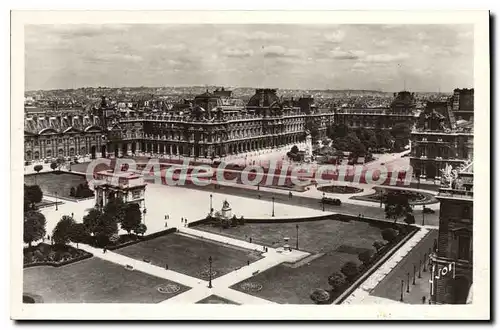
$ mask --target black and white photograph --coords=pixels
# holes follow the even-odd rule
[[[11,316],[15,319],[71,318],[174,319],[180,318],[325,319],[406,318],[437,319],[486,319],[490,317],[489,79],[488,12],[423,12],[306,13],[222,13],[156,12],[150,16],[145,13],[49,12],[12,13],[12,54],[11,163],[12,217]],[[139,308],[120,309],[133,303]]]

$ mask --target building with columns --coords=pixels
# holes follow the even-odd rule
[[[473,116],[466,115],[474,113],[471,111],[465,111],[461,112],[456,110],[458,90],[454,90],[457,92],[447,101],[443,102],[427,102],[426,107],[419,117],[414,129],[411,134],[411,147],[410,164],[413,168],[414,176],[421,179],[429,179],[440,180],[442,171],[448,165],[456,168],[473,159]],[[462,114],[461,118],[468,118],[468,120],[460,119],[456,119],[456,114]]]
[[[438,304],[466,304],[470,298],[470,289],[473,282],[473,195],[473,165],[472,163],[459,170],[453,177],[446,186],[442,186],[437,197],[440,202],[439,227],[437,250],[430,257],[432,265],[433,282],[431,288],[431,302]]]
[[[145,208],[145,194],[146,184],[142,175],[130,172],[125,172],[115,173],[111,170],[107,170],[96,173],[96,180],[93,188],[95,192],[95,204],[101,208],[106,206],[110,199],[115,198],[119,198],[125,203],[137,203],[142,210]]]
[[[101,123],[101,119],[99,116],[87,113],[82,110],[69,112],[61,111],[48,111],[43,113],[31,114],[29,113],[25,114],[24,129],[24,157],[25,161],[34,161],[48,159],[53,159],[61,157],[66,158],[80,156],[90,156],[94,158],[101,153],[107,142],[106,132]]]
[[[333,123],[334,113],[330,111],[319,111],[314,105],[314,100],[310,97],[306,97],[284,101],[278,96],[276,89],[258,89],[246,105],[231,98],[231,91],[219,89],[214,92],[207,92],[197,96],[189,105],[175,106],[169,111],[159,112],[116,112],[105,119],[108,124],[108,151],[116,156],[131,155],[140,152],[162,155],[170,155],[200,158],[218,158],[234,154],[273,148],[289,144],[305,141],[306,125],[313,123],[318,126],[319,134],[325,134],[328,126]]]

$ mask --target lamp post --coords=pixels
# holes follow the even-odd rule
[[[58,211],[58,202],[57,198],[58,194],[56,190],[55,194],[56,200],[55,204],[56,204],[55,210]]]
[[[325,192],[323,192],[322,205],[322,210],[324,213],[325,209]]]
[[[423,272],[426,272],[426,265],[427,253],[424,253],[423,268]]]
[[[418,278],[421,278],[421,272],[422,264],[422,260],[419,260],[419,267]],[[424,264],[425,266],[425,263]]]
[[[406,292],[409,293],[410,291],[409,286],[410,278],[410,274],[408,271],[407,276],[407,288]]]
[[[296,250],[300,249],[299,248],[299,244],[298,241],[299,243],[298,232],[299,226],[300,225],[296,224]]]
[[[274,204],[275,198],[273,195],[272,200],[272,217],[276,216],[275,215]]]
[[[422,217],[422,226],[424,226],[425,222],[425,204],[423,204]]]
[[[404,280],[401,280],[401,290],[400,297],[400,301],[403,302],[403,298],[404,284]]]
[[[209,262],[209,281],[208,288],[212,288],[212,258],[210,255],[208,260]]]
[[[415,285],[416,284],[415,280],[416,274],[416,266],[417,265],[413,264],[413,280],[412,285]]]
[[[212,204],[212,197],[213,197],[211,193],[210,195],[210,214],[211,214],[213,209]]]

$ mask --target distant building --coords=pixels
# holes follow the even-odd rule
[[[427,102],[426,108],[420,115],[414,129],[411,134],[411,150],[410,163],[413,168],[413,172],[415,177],[423,179],[431,179],[440,180],[442,171],[448,164],[456,168],[473,159],[473,111],[469,110],[461,112],[455,110],[459,93],[455,93],[447,102]],[[467,121],[462,119],[456,120],[456,114],[461,114],[470,121]]]
[[[394,93],[394,98],[389,107],[385,108],[337,108],[335,111],[335,122],[344,124],[353,128],[382,129],[390,129],[397,124],[402,123],[407,124],[410,128],[414,125],[418,117],[418,113],[416,110],[416,105],[417,105],[414,94],[406,91],[403,91],[398,93]]]
[[[431,254],[432,272],[434,277],[431,289],[431,302],[438,304],[466,304],[471,299],[469,290],[473,282],[473,195],[473,164],[471,163],[456,174],[447,184],[441,188],[437,197],[440,202],[439,230],[436,253]]]

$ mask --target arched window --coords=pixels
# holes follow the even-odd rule
[[[52,155],[52,154],[51,150],[47,150],[46,152],[46,156],[49,157],[53,156]]]
[[[70,148],[70,156],[74,156],[75,154],[75,149],[74,148]]]
[[[36,151],[34,153],[34,159],[38,160],[39,158],[39,153],[40,152]]]
[[[61,156],[65,155],[64,154],[64,150],[63,149],[59,149],[58,151],[58,155]]]

